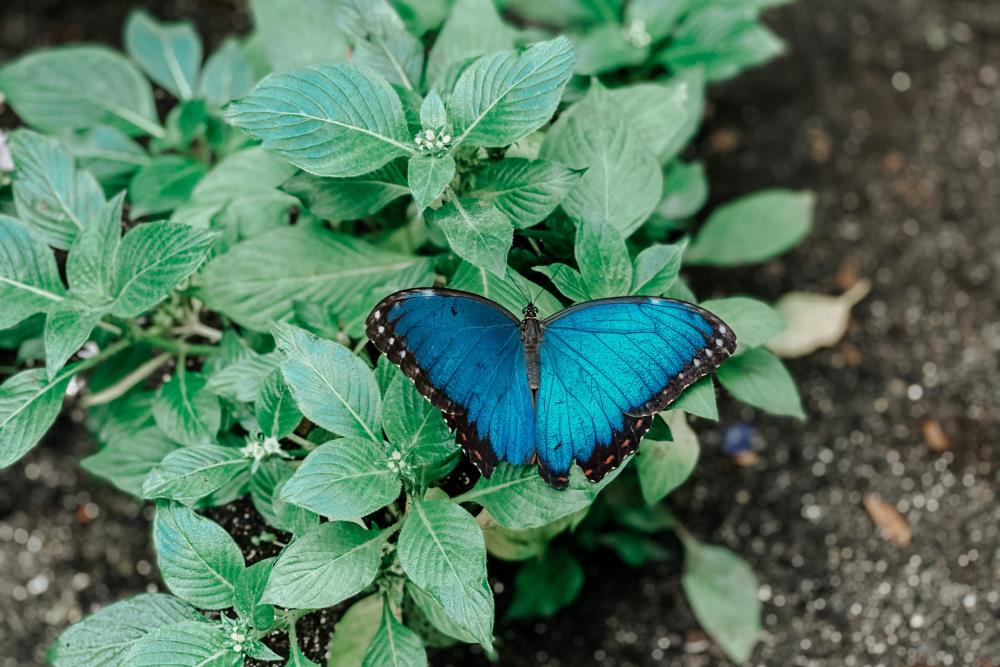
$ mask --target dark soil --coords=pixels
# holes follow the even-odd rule
[[[988,0],[904,0],[888,2],[804,0],[769,14],[771,25],[789,41],[792,55],[716,89],[699,152],[707,158],[715,202],[768,186],[814,189],[818,193],[817,230],[799,250],[756,270],[696,273],[699,292],[748,293],[773,299],[792,289],[836,294],[858,276],[873,280],[873,293],[855,309],[854,324],[842,344],[789,365],[800,382],[810,420],[805,425],[730,406],[723,419],[751,421],[762,445],[756,465],[743,468],[721,453],[716,427],[699,423],[704,447],[697,473],[673,499],[678,515],[698,538],[727,545],[748,558],[759,577],[766,632],[752,664],[771,666],[994,666],[1000,663],[1000,533],[996,444],[1000,437],[1000,228],[995,207],[1000,199],[1000,6]],[[157,586],[145,509],[115,490],[86,477],[76,462],[91,446],[68,418],[34,452],[0,478],[0,665],[40,663],[47,645],[63,627],[103,604]],[[609,554],[598,552],[588,562],[588,583],[576,605],[548,621],[500,622],[497,642],[505,665],[728,665],[699,632],[681,593],[675,563],[628,570]],[[0,59],[41,44],[83,40],[117,42],[127,3],[73,3],[7,1],[0,11]],[[246,27],[246,14],[229,4],[190,1],[154,8],[161,17],[193,16],[216,41],[221,32]],[[913,545],[901,548],[879,535],[861,502],[871,492],[898,508],[913,531]],[[489,664],[474,648],[434,652],[433,664]],[[921,432],[930,421],[939,422],[951,445],[947,452],[932,451]],[[493,567],[508,582],[510,567]]]

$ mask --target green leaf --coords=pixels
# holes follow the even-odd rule
[[[247,356],[237,360],[212,374],[207,383],[207,388],[216,395],[229,400],[240,402],[252,402],[257,398],[268,376],[280,366],[281,359],[278,353],[270,353],[261,355],[252,353]]]
[[[699,380],[688,387],[674,403],[672,407],[687,413],[715,421],[719,421],[719,416],[713,379],[709,376]]]
[[[427,81],[432,82],[439,82],[449,67],[471,58],[498,51],[510,50],[514,45],[510,29],[504,24],[491,0],[456,0],[448,18],[439,32],[429,55],[427,65]]]
[[[719,380],[729,393],[741,401],[775,415],[789,416],[804,420],[805,416],[794,380],[780,360],[771,352],[763,348],[752,348],[733,357],[720,367],[717,373]]]
[[[332,519],[345,520],[358,519],[390,503],[398,497],[401,486],[396,474],[390,469],[383,446],[368,439],[349,437],[326,443],[310,453],[282,490],[282,499]]]
[[[149,633],[161,628],[185,621],[205,622],[203,617],[192,607],[177,598],[161,593],[144,593],[103,608],[71,626],[62,633],[53,645],[48,657],[55,667],[103,667],[107,665],[121,664],[133,645]]]
[[[280,369],[275,369],[267,378],[260,390],[255,407],[255,415],[263,434],[267,437],[282,438],[287,436],[293,432],[300,422],[303,416],[294,400],[291,391],[282,374]]]
[[[262,601],[288,608],[311,609],[333,606],[361,592],[373,582],[378,572],[381,559],[381,548],[386,538],[385,534],[376,530],[368,530],[352,522],[331,521],[315,527],[283,550],[273,568]]]
[[[547,551],[541,558],[530,560],[520,568],[515,578],[513,599],[507,613],[508,618],[515,619],[550,616],[573,602],[582,590],[585,578],[585,573],[578,559],[564,549],[555,548]]]
[[[320,63],[340,62],[346,60],[348,53],[348,44],[337,27],[338,4],[327,0],[251,0],[250,5],[257,34],[273,69],[279,72]]]
[[[658,214],[669,220],[678,220],[693,216],[704,206],[708,197],[708,184],[703,164],[699,162],[686,163],[678,160],[673,162],[664,173],[663,198],[655,209]]]
[[[815,196],[811,193],[774,189],[760,192],[741,198],[716,209],[700,229],[685,258],[690,263],[723,266],[734,266],[761,262],[781,254],[798,244],[810,232]]]
[[[374,376],[365,363],[346,348],[332,341],[318,339],[300,328],[284,324],[276,326],[274,333],[278,349],[286,354],[281,370],[303,414],[316,424],[336,435],[364,437],[380,445],[382,441],[380,430],[381,400]]]
[[[390,83],[399,85],[408,90],[419,90],[424,58],[424,49],[419,40],[408,32],[396,11],[386,0],[343,0],[338,8],[338,23],[352,44],[351,61],[358,65],[366,66],[378,73]]]
[[[205,389],[206,381],[203,375],[189,371],[175,373],[168,382],[160,387],[153,404],[153,413],[157,424],[164,433],[179,443],[187,445],[200,445],[213,443],[221,424],[221,407],[217,397]]]
[[[452,200],[436,211],[429,211],[425,214],[428,220],[440,228],[454,252],[474,265],[489,271],[498,277],[503,277],[507,264],[507,254],[513,242],[513,225],[492,203],[465,198]]]
[[[625,7],[625,25],[632,25],[640,21],[643,29],[652,42],[656,42],[668,36],[677,24],[678,20],[688,8],[690,3],[686,0],[633,0]]]
[[[61,410],[63,397],[73,373],[71,369],[63,371],[51,380],[47,380],[45,370],[38,368],[23,371],[9,378],[0,385],[0,468],[6,467],[17,461],[41,439],[55,420]]]
[[[235,667],[243,663],[243,654],[235,652],[227,642],[228,638],[224,633],[222,626],[202,621],[185,621],[156,629],[145,635],[134,644],[122,663],[135,667]]]
[[[101,317],[99,312],[78,310],[69,307],[54,309],[47,315],[44,334],[47,379],[52,380],[63,367],[72,355],[78,351],[88,339]]]
[[[289,657],[285,667],[320,667],[316,663],[308,659],[302,651],[297,642],[290,647]]]
[[[363,667],[426,667],[427,663],[426,651],[419,636],[396,619],[390,604],[383,604],[381,623],[370,643],[362,663]]]
[[[683,149],[692,141],[701,125],[706,97],[706,86],[704,73],[698,68],[678,72],[672,77],[663,81],[662,85],[687,91],[683,102],[685,110],[684,119],[666,146],[659,155],[661,163],[665,164],[676,158]]]
[[[561,263],[554,263],[550,265],[533,267],[537,271],[548,277],[562,294],[574,302],[580,302],[589,300],[588,288],[579,271],[572,267]]]
[[[112,300],[112,296],[115,265],[121,234],[122,209],[125,193],[120,193],[106,204],[100,214],[91,218],[72,244],[66,263],[66,272],[72,294],[91,306],[104,306]]]
[[[405,592],[425,621],[435,630],[449,639],[453,638],[466,643],[475,643],[476,639],[450,619],[441,605],[435,600],[412,583],[408,581],[405,585]],[[404,617],[418,628],[428,647],[437,645],[428,640],[427,634],[420,626],[414,624],[415,619],[404,603]]]
[[[569,216],[578,222],[590,217],[606,219],[626,238],[643,223],[659,202],[662,191],[662,173],[655,157],[641,137],[611,104],[608,92],[595,80],[584,99],[561,116],[547,133],[541,151],[541,157],[560,162],[570,167],[587,170],[563,201],[562,206]]]
[[[700,305],[718,316],[731,327],[739,343],[748,347],[757,347],[764,344],[785,329],[786,323],[784,316],[768,304],[758,300],[746,297],[731,297],[727,298],[707,300]]]
[[[150,473],[142,487],[143,496],[148,499],[164,498],[178,501],[188,505],[194,504],[199,499],[216,491],[249,469],[251,462],[239,449],[214,445],[198,445],[181,448],[170,453]]]
[[[553,40],[536,44],[520,55],[512,52],[502,52],[482,57],[465,69],[456,83],[449,102],[450,116],[454,125],[455,145],[467,145],[495,147],[506,146],[538,129],[548,122],[556,110],[564,88],[572,75],[573,50],[571,42],[563,36]]]
[[[90,221],[99,216],[105,204],[103,192],[99,184],[89,172],[77,170],[73,158],[57,140],[23,129],[12,133],[10,139],[11,154],[16,166],[13,179],[13,193],[18,214],[25,225],[45,242],[60,249],[68,249],[76,236]]]
[[[293,300],[313,302],[337,311],[354,298],[403,275],[420,272],[420,276],[413,278],[412,284],[422,284],[430,275],[430,260],[382,251],[360,240],[309,226],[298,225],[273,231],[238,244],[225,254],[212,260],[200,274],[200,295],[209,307],[223,313],[243,326],[262,331],[268,330],[274,321],[285,319],[293,314]]]
[[[642,567],[651,562],[661,562],[668,561],[673,557],[673,553],[656,540],[648,536],[626,531],[603,532],[597,540],[600,544],[613,550],[624,563],[630,567],[637,568]]]
[[[417,390],[413,384],[400,372],[396,372],[384,395],[383,430],[396,451],[401,452],[407,464],[419,468],[418,481],[429,483],[443,476],[454,462],[459,450],[453,435],[448,428],[440,411],[432,406]]]
[[[151,159],[145,149],[121,130],[111,126],[100,125],[79,133],[67,131],[62,134],[62,141],[67,150],[76,158],[79,166],[89,172],[103,184],[120,183],[120,179],[128,176],[143,166],[147,165]]]
[[[685,594],[698,621],[729,658],[739,664],[748,662],[761,633],[761,606],[758,596],[758,582],[750,566],[738,556],[724,547],[700,544],[692,536],[681,533],[685,550],[684,573],[681,580]]]
[[[538,308],[540,316],[548,316],[562,309],[560,302],[549,292],[512,270],[507,271],[501,278],[482,268],[478,268],[464,261],[456,271],[449,283],[449,287],[475,293],[489,298],[514,313],[519,313],[525,305],[525,293],[535,298],[535,304]]]
[[[658,56],[658,60],[672,69],[700,68],[710,81],[721,81],[732,77],[745,69],[765,62],[785,52],[785,44],[767,28],[756,21],[754,15],[743,7],[729,8],[708,6],[699,7],[686,15],[680,27],[675,31],[667,48]]]
[[[243,556],[238,546],[224,529],[209,519],[202,517],[182,504],[158,504],[153,526],[153,536],[161,577],[175,595],[201,609],[223,609],[233,606],[235,585],[244,570]]]
[[[234,200],[258,197],[264,192],[277,188],[288,180],[296,170],[284,160],[258,146],[253,146],[228,155],[208,172],[197,184],[191,196],[199,203],[208,204],[228,203]]]
[[[241,98],[251,90],[255,82],[255,76],[250,62],[242,45],[234,38],[227,38],[217,50],[207,59],[198,84],[198,94],[216,105],[222,105],[234,99]]]
[[[52,251],[16,220],[0,214],[0,303],[4,304],[0,312],[0,328],[5,329],[16,325],[30,316],[50,309],[63,301],[65,292]]]
[[[443,128],[447,121],[447,115],[443,101],[436,91],[431,91],[424,99],[421,105],[420,112],[420,120],[423,128],[431,129],[436,131]]]
[[[486,551],[482,533],[475,521],[464,509],[448,500],[421,501],[413,497],[411,501],[411,514],[402,529],[397,546],[398,556],[405,572],[412,581],[441,605],[450,619],[472,635],[485,648],[491,647],[494,610],[494,599],[486,578]]]
[[[633,268],[624,240],[616,228],[611,224],[596,217],[588,217],[581,220],[577,228],[574,252],[583,282],[591,299],[628,295],[633,280]]]
[[[199,161],[176,155],[160,155],[144,166],[133,176],[129,184],[129,198],[133,205],[130,214],[134,217],[141,217],[169,212],[179,207],[189,199],[196,185],[208,171],[206,165]]]
[[[245,569],[243,573],[237,581],[234,593],[234,609],[240,617],[249,621],[254,628],[261,629],[267,629],[273,625],[275,618],[274,606],[267,604],[262,604],[261,600],[277,558],[272,557],[260,561]]]
[[[169,295],[178,283],[196,271],[209,254],[213,238],[211,234],[195,229],[183,224],[164,221],[144,223],[134,228],[125,235],[119,247],[115,285],[116,300],[113,310],[114,314],[121,317],[135,317],[152,308]]]
[[[263,142],[264,148],[275,152],[302,169],[317,175],[345,177],[365,174],[400,156],[414,153],[399,97],[385,80],[346,64],[320,66],[267,77],[258,84],[248,97],[227,107],[225,116],[229,121]]]
[[[687,480],[696,466],[700,450],[697,435],[688,424],[682,410],[671,410],[662,417],[670,427],[672,441],[662,441],[645,439],[642,444],[642,455],[636,458],[636,462],[642,495],[647,504],[654,504],[665,497]]]
[[[468,195],[491,202],[519,229],[530,227],[548,218],[583,174],[559,163],[545,160],[530,160],[522,158],[508,158],[488,165],[485,169],[475,174],[473,186]]]
[[[657,83],[640,83],[606,91],[609,104],[625,118],[653,154],[662,160],[675,135],[683,126],[688,109],[684,106],[689,92],[686,86],[676,86]]]
[[[440,197],[455,175],[455,162],[450,154],[439,156],[428,154],[419,154],[410,158],[408,164],[408,183],[419,210],[423,210],[433,202]]]
[[[132,11],[125,25],[124,42],[127,52],[154,81],[179,99],[188,99],[194,96],[202,55],[201,42],[191,23],[160,23],[144,11]]]
[[[647,59],[649,52],[649,46],[639,46],[631,39],[626,30],[616,20],[594,27],[586,33],[575,38],[577,57],[574,70],[577,74],[589,75],[597,75],[621,68],[638,65]]]
[[[505,528],[520,530],[542,527],[589,506],[597,494],[593,487],[579,487],[575,484],[562,491],[554,489],[543,481],[533,466],[517,466],[501,463],[490,478],[482,477],[471,491],[462,495],[462,500],[479,504],[488,510],[495,521]]]
[[[134,65],[123,56],[105,47],[89,46],[73,46],[34,51],[0,70],[0,89],[4,92],[7,102],[25,123],[44,132],[53,132],[64,128],[85,129],[107,124],[130,135],[145,134],[160,136],[164,133],[157,121],[151,86]]]
[[[277,520],[275,526],[282,530],[290,532],[297,536],[304,534],[320,523],[319,515],[304,508],[286,501],[281,496],[286,480],[276,483],[272,497],[273,511]]]
[[[398,162],[392,162],[379,169],[364,175],[351,178],[321,178],[303,172],[291,178],[282,186],[283,190],[299,198],[313,214],[323,219],[338,220],[351,220],[366,217],[378,212],[393,201],[410,193],[406,174]]]
[[[383,604],[383,595],[373,594],[361,599],[350,606],[334,627],[328,650],[328,667],[361,667],[364,656],[372,639],[379,628]]]
[[[631,293],[637,295],[651,295],[658,296],[666,293],[678,278],[687,242],[684,240],[678,243],[669,245],[652,245],[646,248],[637,255],[633,264],[633,281]]]
[[[120,489],[137,497],[141,497],[143,484],[148,474],[172,452],[178,450],[179,445],[162,433],[159,428],[149,427],[124,436],[117,437],[109,442],[98,452],[82,460],[80,465],[88,471],[109,481]]]

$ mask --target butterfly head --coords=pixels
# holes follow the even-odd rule
[[[525,318],[537,318],[538,311],[534,304],[529,302],[522,310],[522,314],[523,314]]]

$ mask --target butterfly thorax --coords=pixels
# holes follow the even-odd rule
[[[523,309],[524,317],[520,325],[520,336],[525,352],[526,371],[529,385],[532,393],[533,402],[539,388],[541,370],[539,350],[542,341],[543,333],[542,323],[537,317],[537,310],[532,303]]]

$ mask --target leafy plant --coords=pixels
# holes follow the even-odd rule
[[[0,219],[0,343],[10,352],[0,395],[0,465],[10,466],[36,445],[61,411],[65,395],[78,396],[100,448],[81,462],[87,470],[156,505],[153,533],[162,578],[173,595],[145,594],[110,606],[65,631],[50,652],[55,665],[240,664],[245,657],[310,666],[296,639],[296,621],[313,609],[348,606],[331,637],[329,664],[426,664],[425,647],[459,640],[492,649],[495,608],[487,576],[488,556],[527,561],[516,580],[512,617],[549,614],[572,602],[583,585],[583,570],[570,547],[611,547],[630,565],[671,555],[657,534],[674,529],[685,551],[683,585],[697,617],[731,659],[747,661],[760,628],[755,578],[735,553],[698,542],[661,503],[696,467],[700,447],[686,415],[718,420],[714,380],[693,384],[654,427],[635,462],[593,486],[576,469],[565,492],[551,489],[531,470],[502,465],[491,478],[460,482],[459,452],[442,417],[390,363],[370,357],[362,324],[372,304],[398,288],[437,284],[478,292],[516,310],[530,292],[544,316],[574,301],[637,293],[696,299],[680,274],[686,265],[728,266],[764,261],[800,242],[811,224],[812,195],[772,189],[700,214],[709,190],[703,165],[679,157],[699,127],[705,86],[778,54],[781,42],[756,20],[770,2],[506,2],[506,21],[488,0],[418,2],[253,0],[258,31],[248,41],[227,40],[203,62],[201,41],[189,24],[164,24],[139,11],[125,25],[126,57],[103,47],[71,46],[34,52],[0,68],[0,91],[27,127],[10,133],[12,172]],[[732,397],[775,414],[804,416],[793,381],[766,343],[785,328],[778,311],[747,296],[704,302],[733,326],[743,346],[717,377]],[[257,539],[283,544],[278,556],[248,565],[233,538],[201,511],[247,495],[267,525]],[[291,654],[279,656],[263,641],[276,631],[290,634]],[[162,119],[154,106],[153,83],[177,101]]]

